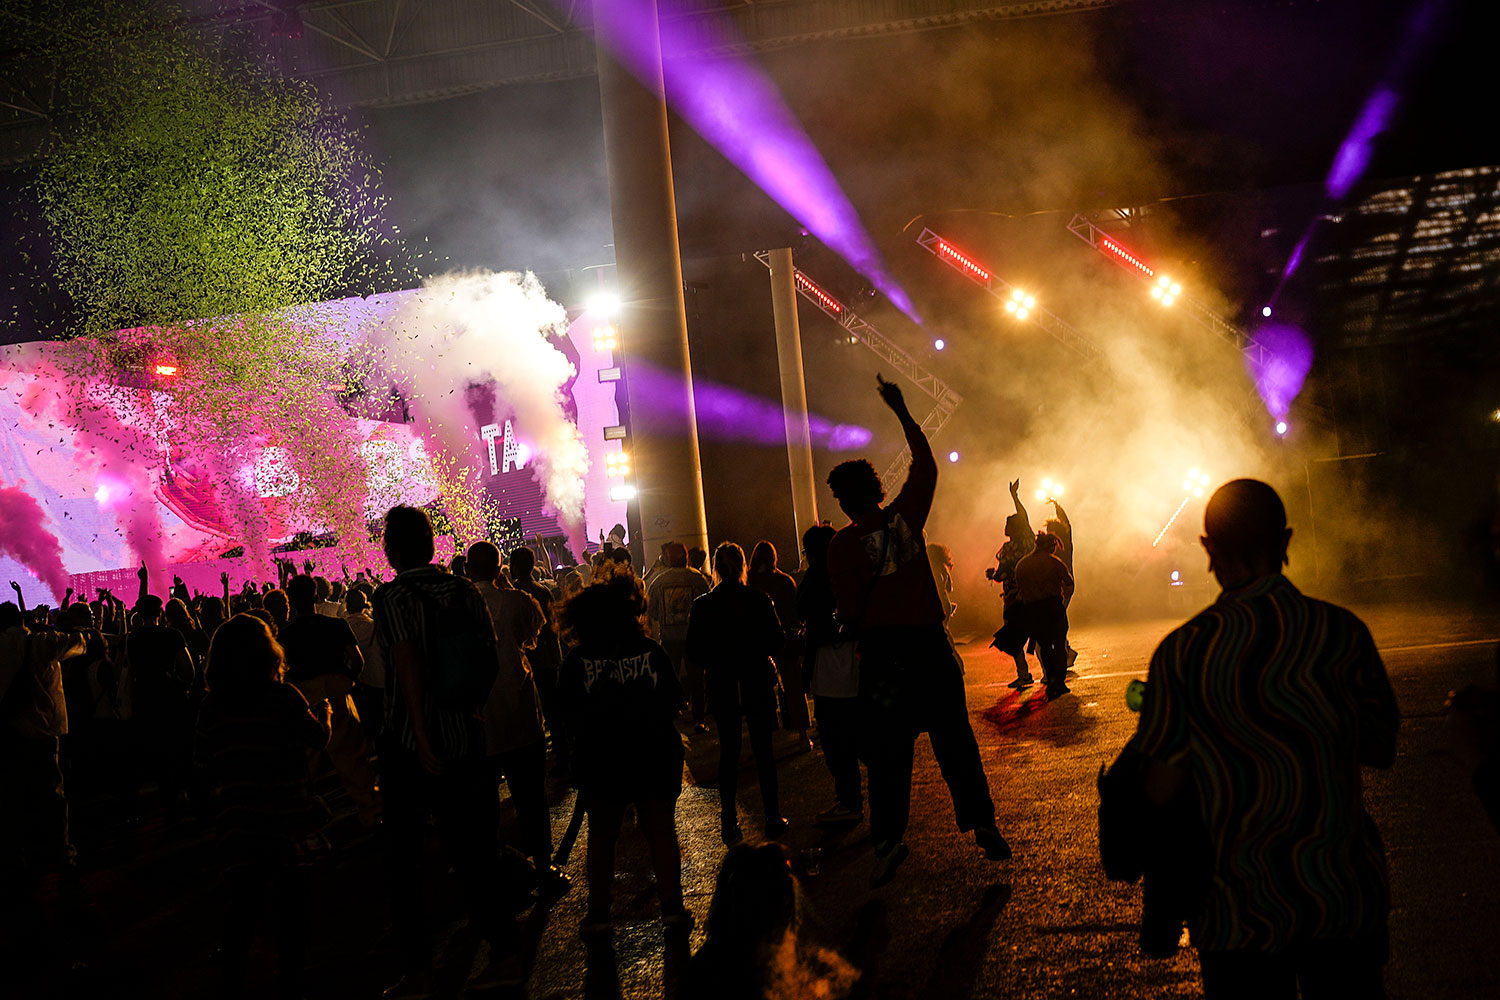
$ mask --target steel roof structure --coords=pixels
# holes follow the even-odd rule
[[[592,29],[592,0],[198,0],[192,27],[208,33],[247,29],[264,31],[270,55],[287,73],[320,83],[341,105],[363,107],[421,104],[510,84],[579,78],[594,74],[596,62]],[[926,30],[976,22],[1071,13],[1115,6],[1117,0],[681,0],[662,6],[664,19],[678,20],[699,43],[696,52],[705,55],[766,51],[820,41]],[[17,163],[35,156],[45,136],[49,117],[67,112],[52,105],[45,52],[14,50],[0,53],[0,163]]]

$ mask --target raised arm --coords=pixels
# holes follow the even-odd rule
[[[16,597],[20,612],[24,616],[26,612],[26,608],[22,589],[19,582],[11,581],[10,585],[14,592]]]
[[[899,419],[912,459],[906,482],[897,497],[903,506],[910,505],[908,513],[916,521],[911,526],[913,530],[920,530],[925,523],[935,491],[938,471],[936,461],[929,443],[918,422],[912,417],[900,388],[877,374],[878,391],[882,399]]]
[[[137,571],[137,575],[139,584],[135,608],[140,608],[148,594],[148,583],[149,573],[145,561],[143,560],[140,567]]]
[[[1059,502],[1054,499],[1050,501],[1054,508],[1057,519],[1063,525],[1071,531],[1071,522],[1066,512]]]
[[[1009,491],[1013,501],[1015,513],[1020,515],[1029,524],[1029,517],[1019,495],[1020,480],[1018,479],[1009,483]]]

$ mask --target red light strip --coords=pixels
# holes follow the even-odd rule
[[[991,277],[990,273],[978,265],[966,256],[955,249],[944,241],[938,240],[936,245],[940,255],[944,256],[975,277],[982,281],[989,281]]]
[[[1102,249],[1138,270],[1148,277],[1155,275],[1155,271],[1127,250],[1106,236],[1101,234],[1099,238]]]
[[[842,313],[842,307],[840,303],[822,290],[800,272],[796,272],[795,277],[800,286],[809,294],[819,301],[827,309],[835,313]]]

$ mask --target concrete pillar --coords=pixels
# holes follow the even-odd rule
[[[618,329],[631,413],[629,447],[637,496],[644,559],[648,564],[656,558],[661,543],[671,540],[707,548],[708,544],[695,413],[655,0],[636,0],[613,13],[611,5],[596,5],[597,54],[619,292],[623,308]],[[646,365],[679,384],[685,408],[639,399],[629,372]],[[627,51],[640,80],[615,55]]]
[[[790,248],[771,250],[768,257],[780,378],[796,537],[799,543],[802,533],[817,522],[816,483],[814,473],[800,333],[794,263]]]

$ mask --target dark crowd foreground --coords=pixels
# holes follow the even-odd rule
[[[2,980],[21,995],[540,996],[825,997],[987,994],[1147,996],[1201,991],[1209,997],[1384,996],[1387,965],[1419,993],[1425,940],[1441,954],[1494,914],[1497,809],[1494,622],[1406,616],[1392,677],[1369,627],[1351,612],[1304,596],[1282,573],[1291,532],[1274,491],[1249,479],[1226,484],[1207,505],[1204,544],[1223,593],[1157,645],[1134,727],[1118,693],[1161,633],[1122,640],[1126,655],[1069,633],[1074,529],[1063,510],[1034,536],[1019,498],[992,576],[1004,587],[1003,623],[992,644],[1017,671],[1005,684],[996,655],[950,635],[946,552],[923,537],[938,469],[897,388],[880,383],[914,455],[906,486],[889,502],[868,462],[843,463],[828,478],[850,525],[809,529],[798,580],[780,571],[772,546],[719,545],[711,562],[673,542],[641,576],[620,543],[556,580],[538,573],[532,552],[477,543],[450,567],[433,566],[432,527],[421,510],[393,508],[383,538],[393,576],[368,569],[331,583],[281,564],[278,584],[201,596],[175,582],[164,604],[143,568],[133,606],[106,592],[50,610],[0,603],[0,723],[5,737]],[[1473,871],[1415,881],[1410,873],[1443,863],[1410,853],[1414,814],[1443,825],[1428,840]],[[1427,980],[1483,991],[1488,965],[1454,960]],[[747,734],[759,803],[740,799],[742,742]]]

